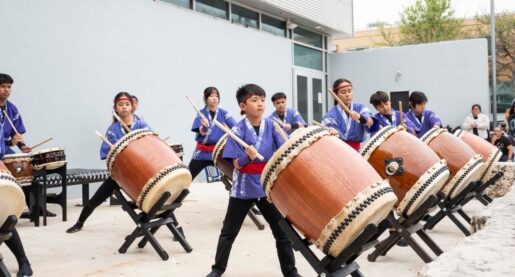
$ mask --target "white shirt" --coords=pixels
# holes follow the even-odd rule
[[[485,139],[488,138],[488,134],[490,125],[490,122],[489,117],[483,114],[481,113],[480,113],[475,120],[472,114],[467,115],[463,123],[463,129],[471,133],[473,133],[473,129],[471,125],[474,123],[478,124],[477,125],[478,132],[478,136]]]

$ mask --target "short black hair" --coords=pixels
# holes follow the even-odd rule
[[[478,104],[474,104],[473,106],[472,104],[471,110],[475,108],[476,106],[480,111],[481,112],[482,111],[481,106]]]
[[[370,104],[371,104],[375,107],[379,106],[380,104],[388,102],[390,100],[389,96],[386,92],[382,91],[376,91],[375,93],[371,95],[370,100]]]
[[[247,84],[245,85],[244,85],[239,88],[238,89],[236,93],[236,98],[239,104],[244,102],[249,98],[255,95],[259,96],[266,97],[266,92],[259,86],[255,84]]]
[[[351,86],[352,84],[352,82],[347,79],[343,78],[339,78],[341,79],[337,79],[333,84],[333,90],[336,94],[337,93],[336,89],[341,83],[346,82],[350,84]]]
[[[216,92],[217,95],[219,100],[220,100],[220,95],[219,90],[215,87],[211,86],[206,88],[205,87],[203,94],[204,103],[207,105],[207,98],[212,94],[210,93]]]
[[[274,102],[279,99],[280,99],[284,98],[285,100],[287,98],[285,93],[281,92],[279,92],[275,93],[271,98],[271,101]]]
[[[418,91],[414,91],[410,94],[409,98],[409,102],[411,107],[413,108],[416,106],[414,105],[426,103],[428,102],[428,100],[426,96],[423,92]]]
[[[14,82],[13,78],[7,74],[1,73],[0,74],[0,84],[4,84],[5,83],[9,84],[13,84]]]
[[[130,98],[133,102],[134,99],[136,102],[139,102],[139,100],[135,95],[131,95]]]

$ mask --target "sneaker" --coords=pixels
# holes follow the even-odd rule
[[[74,233],[80,231],[82,229],[83,225],[83,224],[78,222],[70,228],[65,231],[68,233]]]
[[[51,212],[47,210],[46,211],[45,213],[47,217],[56,217],[56,214]]]
[[[218,272],[213,270],[214,271],[212,271],[205,277],[221,277],[222,275],[222,274]]]
[[[20,267],[18,272],[16,276],[19,277],[32,276],[33,274],[33,272],[29,263],[28,262],[24,262]]]

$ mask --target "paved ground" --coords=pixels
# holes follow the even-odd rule
[[[228,198],[227,193],[221,183],[195,183],[190,188],[191,192],[183,206],[176,213],[190,243],[194,249],[192,253],[186,253],[178,243],[171,240],[171,234],[164,228],[156,235],[170,256],[169,261],[161,261],[159,257],[149,245],[142,250],[133,245],[125,254],[119,254],[117,250],[123,242],[125,236],[132,231],[134,224],[119,206],[104,205],[98,208],[87,222],[82,232],[67,235],[64,231],[75,222],[81,209],[75,206],[79,200],[69,202],[69,222],[62,222],[59,217],[50,219],[48,226],[36,228],[23,218],[19,224],[18,228],[36,276],[198,276],[205,276],[210,270]],[[245,223],[233,248],[226,277],[243,276],[281,276],[273,238],[268,227],[263,231],[259,231],[248,218]],[[371,263],[366,260],[366,254],[357,259],[365,276],[414,276],[425,265],[410,248],[395,247],[386,257],[379,258],[377,262]],[[445,250],[452,247],[464,237],[458,229],[446,219],[428,234]],[[315,273],[300,253],[296,253],[297,263],[300,273],[304,276],[315,276]],[[17,267],[14,258],[6,246],[1,246],[0,250],[9,269],[15,274]],[[472,214],[482,207],[478,202],[472,202],[464,209]],[[60,213],[58,206],[50,205],[50,210]]]

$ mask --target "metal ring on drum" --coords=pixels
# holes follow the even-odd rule
[[[136,130],[127,134],[118,141],[111,149],[107,156],[106,162],[109,170],[112,177],[130,198],[137,204],[139,208],[145,212],[149,212],[161,196],[167,191],[171,193],[172,197],[168,200],[167,204],[173,202],[179,195],[181,191],[189,187],[192,180],[191,174],[187,166],[183,164],[181,160],[168,144],[158,137],[156,133],[146,130]]]
[[[387,216],[397,199],[392,189],[356,151],[334,136],[330,135],[327,129],[315,126],[310,126],[296,132],[278,149],[267,163],[261,177],[261,182],[269,200],[274,203],[283,216],[289,220],[293,226],[325,253],[335,257],[357,237],[368,224],[378,224]],[[351,168],[354,170],[341,170],[345,168]]]
[[[475,151],[460,139],[455,136],[448,133],[446,129],[438,128],[433,128],[420,138],[426,144],[441,158],[446,160],[451,174],[451,178],[443,188],[442,191],[446,198],[453,199],[461,192],[467,188],[473,181],[478,181],[481,175],[484,164],[480,155],[475,153]]]
[[[449,178],[450,174],[445,160],[439,158],[427,145],[411,134],[395,126],[387,126],[379,131],[365,143],[362,149],[361,154],[372,166],[381,177],[388,180],[396,195],[399,200],[395,205],[397,214],[401,216],[409,216],[432,195],[434,195],[439,191]]]
[[[461,139],[477,153],[482,155],[482,157],[484,164],[483,168],[480,170],[482,171],[480,179],[481,181],[486,182],[491,176],[496,164],[498,163],[502,155],[500,149],[483,139],[469,132],[460,129],[455,132],[454,135]]]

